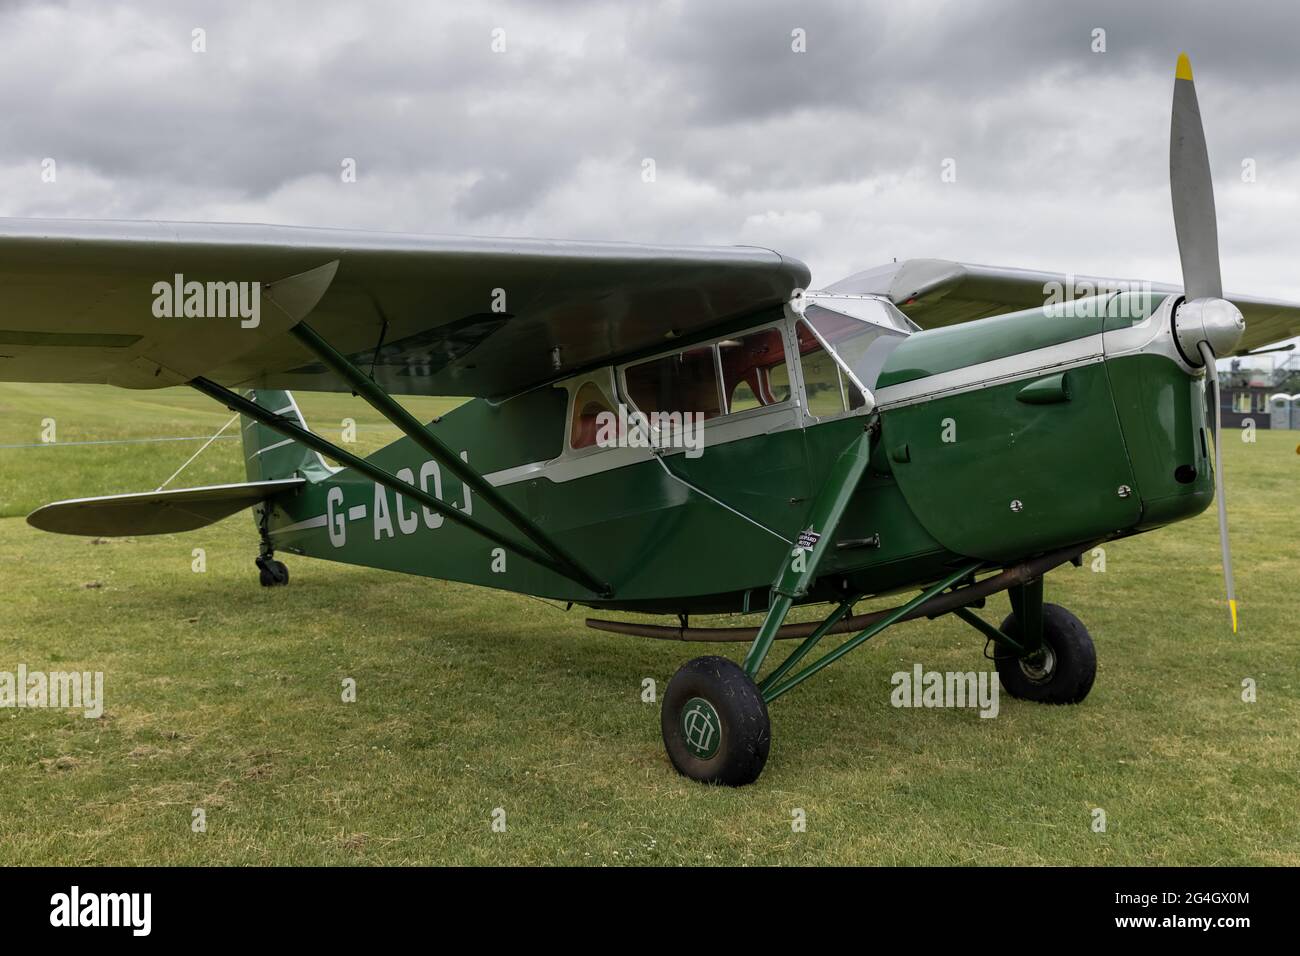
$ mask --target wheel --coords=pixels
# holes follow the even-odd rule
[[[740,666],[727,658],[710,656],[693,659],[681,667],[667,686],[661,710],[661,728],[666,750],[673,765],[681,774],[701,782],[743,786],[756,780],[764,767],[770,748],[770,723],[766,705],[756,685]]]
[[[259,557],[256,561],[259,571],[260,584],[264,587],[285,586],[289,581],[289,571],[284,563],[269,557]]]
[[[1061,704],[1079,704],[1088,694],[1096,677],[1096,656],[1094,644],[1087,630],[1077,617],[1059,605],[1044,603],[1043,608],[1043,647],[1039,652],[1022,659],[1012,654],[994,654],[1001,685],[1014,697],[1042,703]],[[1009,637],[1019,641],[1022,632],[1021,623],[1014,612],[1003,621],[1001,629]]]

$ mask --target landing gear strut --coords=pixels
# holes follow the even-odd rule
[[[255,560],[259,573],[260,584],[264,587],[286,586],[289,582],[289,573],[285,564],[274,558],[274,550],[270,539],[268,527],[269,512],[265,506],[258,506],[257,518],[261,541],[260,553]]]

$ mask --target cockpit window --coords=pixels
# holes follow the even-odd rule
[[[893,319],[882,303],[866,300],[880,307],[880,324],[874,321],[849,316],[814,304],[807,307],[804,317],[835,352],[839,359],[850,369],[861,384],[868,389],[873,389],[885,362],[893,348],[902,342],[908,333],[896,323],[909,321],[895,310],[897,321]]]
[[[784,345],[779,328],[770,328],[718,343],[723,375],[723,392],[727,400],[727,413],[733,413],[777,404],[790,400],[790,388]]]
[[[628,367],[625,372],[625,381],[629,397],[639,410],[648,415],[654,412],[677,413],[702,413],[705,421],[720,414],[718,378],[713,345],[691,349]]]
[[[570,444],[573,449],[589,448],[596,444],[599,428],[599,417],[602,412],[613,412],[610,403],[601,389],[595,382],[587,381],[580,386],[574,398],[570,434]]]
[[[763,409],[790,408],[793,391],[788,364],[785,327],[777,325],[727,337],[711,344],[689,347],[680,352],[623,367],[624,394],[637,411],[646,415],[696,413],[706,420]]]
[[[826,350],[806,322],[800,321],[797,325],[801,370],[803,375],[808,414],[818,418],[830,417],[865,406],[865,396],[849,378],[844,374],[835,360]]]

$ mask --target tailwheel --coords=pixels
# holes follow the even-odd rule
[[[283,586],[289,584],[289,573],[285,564],[268,555],[260,555],[255,562],[259,570],[259,578],[261,586],[267,587]]]
[[[668,684],[661,711],[661,726],[665,747],[672,763],[681,774],[701,782],[740,786],[751,783],[758,778],[765,764],[770,746],[770,724],[766,704],[757,686],[741,667],[729,659],[717,656],[695,658],[681,667]]]
[[[1096,672],[1096,655],[1093,641],[1081,621],[1067,609],[1046,602],[1042,606],[1042,645],[1039,650],[1023,657],[1003,651],[994,656],[1001,684],[1014,698],[1053,704],[1075,704],[1085,699],[1094,683]],[[1000,630],[1012,639],[1021,643],[1024,630],[1020,619],[1014,612],[1004,620]]]

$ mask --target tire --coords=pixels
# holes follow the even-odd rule
[[[288,584],[289,574],[287,567],[284,563],[277,560],[269,560],[259,559],[257,563],[259,570],[259,579],[261,586],[266,587],[283,586]]]
[[[1096,675],[1096,656],[1094,644],[1087,630],[1077,617],[1059,605],[1044,603],[1043,608],[1043,654],[1022,659],[1012,654],[994,656],[1002,687],[1015,698],[1050,704],[1075,704],[1084,700],[1093,686]],[[1022,633],[1021,623],[1014,612],[1003,621],[1001,629],[1009,637],[1018,641]]]
[[[766,705],[756,685],[740,666],[727,658],[709,656],[694,659],[681,667],[670,682],[664,696],[661,712],[661,727],[665,748],[674,767],[684,776],[705,783],[742,786],[757,780],[766,762],[770,747],[770,723]]]

